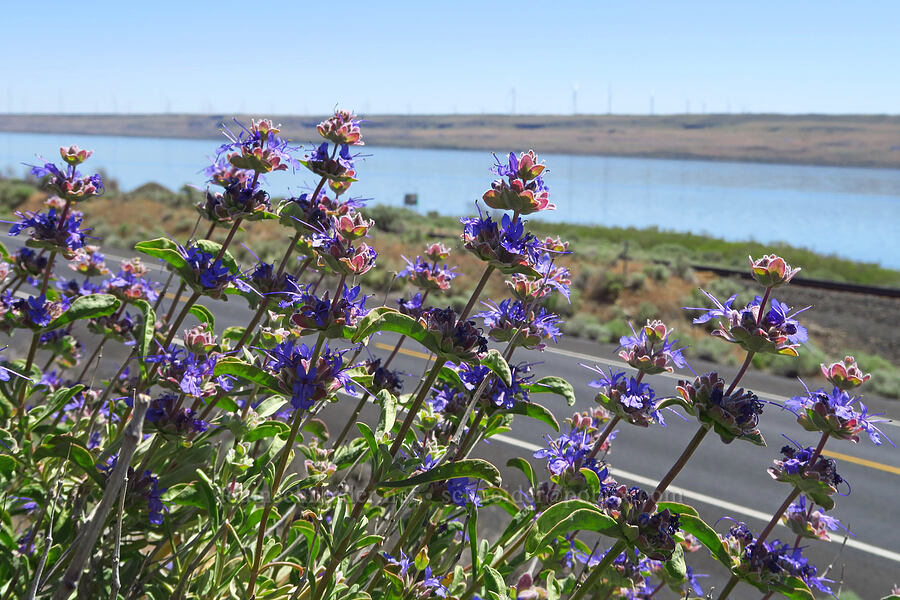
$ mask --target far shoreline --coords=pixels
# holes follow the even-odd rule
[[[879,115],[673,115],[651,116],[598,115],[557,116],[537,115],[375,115],[367,118],[366,142],[373,146],[416,149],[502,152],[532,148],[542,153],[668,160],[763,163],[784,165],[892,169],[900,168],[900,117]],[[220,125],[231,122],[231,115],[169,114],[145,115],[61,115],[0,114],[0,131],[15,133],[221,140]],[[315,126],[321,116],[272,116],[282,127],[284,136],[298,143],[317,141]],[[239,114],[236,118],[246,123],[251,117]]]

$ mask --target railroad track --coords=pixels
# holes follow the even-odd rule
[[[894,298],[900,298],[900,288],[892,288],[846,283],[815,279],[796,277],[791,280],[791,286],[798,286],[848,292]],[[692,264],[691,267],[695,270],[712,272],[718,275],[731,276],[749,280],[753,277],[746,269],[742,270],[699,264]]]

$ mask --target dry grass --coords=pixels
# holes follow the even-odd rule
[[[539,152],[646,157],[900,168],[900,117],[880,115],[716,115],[619,116],[587,115],[570,116],[438,115],[414,116],[366,115],[366,143],[381,146],[486,150],[500,152],[533,148]],[[219,139],[219,124],[231,120],[232,115],[0,115],[0,131],[67,133]],[[282,124],[285,136],[300,143],[319,139],[313,127],[321,118],[283,115],[272,117]],[[249,121],[249,115],[238,115],[240,120]]]

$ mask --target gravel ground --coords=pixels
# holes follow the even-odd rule
[[[778,297],[795,308],[811,305],[812,309],[803,315],[803,322],[809,325],[811,336],[829,355],[833,354],[832,348],[857,350],[879,355],[897,366],[900,362],[900,299],[867,295],[857,293],[790,286],[786,286],[778,290]]]

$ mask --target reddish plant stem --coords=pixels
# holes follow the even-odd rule
[[[172,300],[171,304],[164,319],[167,324],[170,323],[173,316],[176,308],[181,299],[182,293],[184,292],[186,285],[184,281],[185,280],[181,280]]]
[[[14,284],[19,283],[24,276],[17,274],[12,278],[0,289],[0,293],[4,292],[7,289]],[[18,289],[18,286],[15,288]]]
[[[221,260],[227,250],[243,219],[240,217],[236,219],[225,240],[222,244],[216,256],[212,262],[213,265],[220,260]]]
[[[254,554],[254,560],[247,588],[247,598],[255,599],[255,587],[260,568],[268,518],[274,505],[276,495],[288,463],[292,447],[297,437],[300,426],[303,421],[303,411],[297,410],[294,416],[288,439],[282,450],[279,462],[273,478],[270,497],[265,503],[259,525],[256,547]]]
[[[620,416],[615,416],[607,425],[595,443],[594,447],[587,459],[594,459],[600,451],[604,443],[620,420]]]
[[[458,322],[464,322],[472,310],[484,287],[495,268],[491,265],[488,265],[485,270],[481,278],[473,291],[467,304],[462,312],[459,316]]]
[[[93,352],[90,357],[85,363],[84,367],[76,379],[77,383],[78,382],[82,381],[86,375],[91,365],[102,349],[106,342],[110,338],[104,337],[97,346]]]
[[[706,435],[710,430],[701,425],[679,458],[660,482],[651,496],[644,505],[643,512],[652,512],[655,507],[657,502],[661,499],[667,488],[687,463]]]
[[[29,386],[31,379],[21,379],[22,388],[18,396],[17,403],[20,429],[22,429],[21,433],[24,435],[25,403],[28,394]],[[37,350],[41,334],[36,331],[33,335],[30,347],[28,353],[24,370],[26,377],[30,376],[31,371]]]
[[[793,501],[799,496],[800,492],[799,488],[794,488],[780,508],[775,513],[770,521],[754,542],[760,544],[765,540],[780,520],[781,517]],[[812,456],[807,464],[808,466],[814,466],[824,447],[830,435],[826,432],[823,433],[817,446]]]
[[[41,286],[40,295],[45,295],[46,293],[54,264],[57,252],[53,251],[50,255],[47,266],[44,273]]]
[[[217,222],[211,222],[210,226],[206,234],[203,239],[207,239],[211,240],[213,232],[217,226]]]
[[[736,576],[732,575],[725,587],[723,589],[718,598],[718,600],[725,600],[740,580]]]
[[[759,312],[757,318],[757,327],[761,324],[765,314],[765,310],[767,302],[770,296],[773,287],[767,287],[762,300],[760,306]]]
[[[625,542],[618,540],[594,569],[588,577],[574,592],[569,600],[580,600],[600,579],[603,573],[625,548]]]
[[[460,445],[456,455],[456,460],[460,460],[464,458],[468,450],[469,446],[473,440],[480,423],[486,412],[486,404],[482,403],[475,415],[472,423],[463,440]]]
[[[726,397],[730,395],[735,389],[750,365],[755,352],[749,351],[746,356],[743,364],[725,393]]]
[[[282,275],[287,265],[288,261],[298,242],[302,236],[302,233],[298,231],[292,239],[278,267],[276,279]],[[327,179],[324,175],[320,180],[312,196],[313,202],[317,198]]]
[[[390,453],[392,457],[396,456],[402,446],[403,441],[424,401],[428,394],[446,360],[438,357],[421,386],[418,394],[413,403],[409,408],[407,415],[390,449]]]

